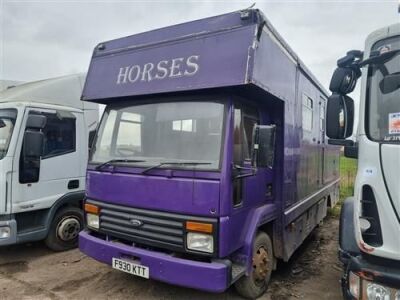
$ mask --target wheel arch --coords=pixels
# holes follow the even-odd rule
[[[37,241],[45,239],[48,235],[51,228],[52,221],[59,210],[65,207],[72,206],[76,207],[81,208],[85,195],[85,191],[76,191],[65,194],[56,201],[51,207],[44,210],[46,212],[40,217],[40,221],[42,226],[39,230],[32,230],[28,232],[24,233],[17,233],[17,243],[23,243]]]
[[[46,237],[48,233],[49,232],[52,221],[56,215],[59,210],[69,206],[76,207],[81,209],[83,204],[83,202],[85,195],[85,191],[76,191],[78,192],[74,192],[68,193],[64,195],[56,201],[54,205],[51,207],[47,216],[45,224],[46,224]]]
[[[339,230],[339,258],[341,262],[346,266],[351,257],[357,256],[361,253],[356,240],[355,235],[354,212],[354,205],[355,197],[348,197],[344,202],[342,206],[340,217]]]
[[[246,237],[244,242],[244,246],[239,250],[240,254],[244,255],[245,259],[246,273],[247,275],[251,272],[252,268],[253,243],[258,232],[262,231],[268,234],[270,238],[273,246],[274,244],[274,236],[273,231],[274,225],[276,218],[276,209],[271,207],[270,205],[266,205],[255,209],[249,217],[249,222],[246,229]]]

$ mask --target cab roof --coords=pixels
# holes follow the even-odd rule
[[[54,105],[61,105],[65,107],[70,107],[83,110],[90,109],[98,109],[96,104],[80,101],[83,86],[85,78],[85,74],[73,74],[75,75],[70,75],[31,82],[22,84],[5,90],[0,92],[0,103],[11,102],[21,102],[38,103]]]

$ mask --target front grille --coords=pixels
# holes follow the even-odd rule
[[[99,232],[107,235],[113,237],[137,244],[149,246],[181,252],[186,252],[185,247],[185,235],[186,237],[185,222],[189,220],[212,223],[213,222],[216,230],[217,221],[216,219],[196,217],[135,208],[118,205],[91,200],[86,200],[86,202],[100,207],[100,227]]]

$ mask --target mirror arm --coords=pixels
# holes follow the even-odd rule
[[[250,167],[245,167],[238,165],[234,165],[234,168],[239,170],[243,170],[256,171],[257,169],[258,168]]]
[[[356,143],[355,142],[353,146],[345,146],[344,149],[344,156],[349,158],[358,159],[358,144]]]
[[[256,171],[252,171],[251,173],[241,174],[238,175],[233,178],[235,179],[239,179],[247,177],[255,176],[256,175]]]
[[[257,168],[251,167],[243,167],[239,165],[233,165],[234,169],[241,171],[244,170],[251,171],[250,173],[234,175],[233,178],[235,179],[239,179],[247,177],[254,176],[257,174]]]

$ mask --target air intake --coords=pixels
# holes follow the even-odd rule
[[[368,244],[374,247],[378,247],[383,245],[383,241],[379,216],[375,197],[372,188],[368,185],[364,185],[362,189],[361,214],[360,218],[365,220],[369,222],[369,226],[364,227],[364,230],[362,230],[362,236],[364,241]]]

